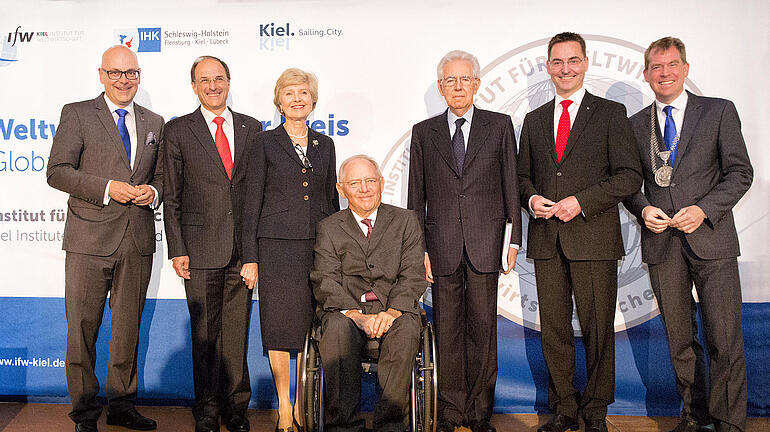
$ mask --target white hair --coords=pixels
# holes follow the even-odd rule
[[[375,159],[367,155],[363,154],[358,154],[350,157],[344,160],[340,166],[337,180],[341,182],[345,180],[344,175],[345,168],[352,162],[356,160],[362,159],[368,161],[375,169],[377,173],[378,177],[382,177],[382,175],[378,164]]]
[[[453,50],[446,54],[439,62],[437,68],[437,74],[438,80],[443,80],[443,70],[446,65],[452,61],[461,60],[471,63],[473,72],[473,78],[478,78],[480,74],[480,68],[478,60],[475,56],[467,52],[460,50]]]

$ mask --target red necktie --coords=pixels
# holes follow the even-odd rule
[[[565,150],[570,131],[570,118],[568,108],[572,101],[565,99],[561,103],[563,109],[559,120],[555,146],[558,160],[560,163]]]
[[[215,144],[225,169],[229,178],[232,178],[232,174],[233,162],[228,140],[223,130],[222,125],[225,119],[218,115],[213,121],[216,123],[217,127],[215,134]]]
[[[368,218],[361,219],[361,223],[367,226],[367,232],[366,236],[367,240],[370,239],[371,235],[373,229],[372,220]],[[378,300],[378,298],[373,291],[369,291],[365,293],[365,302],[369,302]]]
[[[367,226],[367,232],[366,236],[367,240],[370,239],[371,234],[373,229],[372,220],[368,218],[366,218],[361,220],[361,223]]]

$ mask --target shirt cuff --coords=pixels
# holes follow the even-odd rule
[[[531,215],[535,218],[537,218],[532,207],[532,201],[536,195],[533,195],[529,198],[528,203],[528,208]]]
[[[157,189],[151,185],[147,185],[153,190],[154,194],[154,198],[152,202],[149,207],[153,210],[156,210],[159,206],[159,197]]]
[[[110,201],[109,190],[112,180],[108,180],[108,182],[106,186],[103,198],[103,205],[108,205]]]

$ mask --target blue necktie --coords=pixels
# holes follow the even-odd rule
[[[666,115],[665,123],[664,136],[664,142],[666,146],[667,150],[672,150],[669,158],[670,164],[673,167],[676,155],[676,148],[672,149],[673,144],[677,134],[676,127],[673,117],[672,113],[673,107],[669,105],[669,106],[664,107],[663,111]]]
[[[125,118],[129,111],[122,109],[118,109],[115,111],[119,116],[117,123],[117,128],[124,145],[130,164],[131,156],[131,145],[129,133],[126,126],[125,122]]]
[[[464,135],[461,128],[465,121],[462,117],[455,120],[456,128],[455,132],[452,138],[452,145],[459,171],[462,172],[463,168],[465,152],[465,144]]]

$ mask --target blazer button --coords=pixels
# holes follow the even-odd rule
[[[375,283],[374,282],[370,282],[370,287],[375,287]]]
[[[308,187],[308,183],[309,182],[305,181],[302,183],[303,187]]]
[[[556,174],[558,177],[562,176],[562,172],[557,172]]]
[[[308,195],[304,195],[303,198],[305,201],[309,200],[309,196]]]
[[[373,269],[375,266],[373,264],[369,264],[368,267],[368,268]]]
[[[303,174],[307,172],[307,169],[303,168],[302,169],[301,171]]]
[[[227,214],[230,215],[232,215],[232,210],[228,210]]]
[[[461,194],[460,193],[459,198],[463,199],[467,197],[465,196],[467,195]]]

